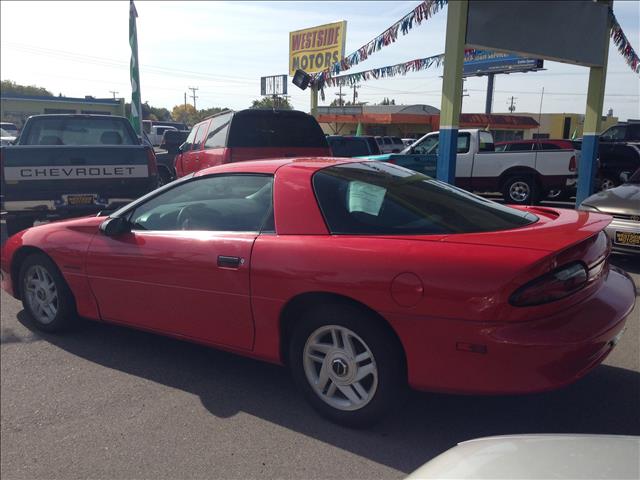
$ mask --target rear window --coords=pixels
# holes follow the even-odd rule
[[[493,231],[517,228],[537,221],[537,217],[530,213],[513,209],[479,197],[411,170],[381,162],[358,162],[329,167],[316,172],[313,177],[313,185],[318,202],[331,234],[355,234],[386,235],[409,234],[449,234]]]
[[[328,141],[333,154],[336,157],[353,157],[369,155],[370,153],[366,140],[361,138],[348,138],[340,137],[338,138],[329,138]]]
[[[540,143],[541,150],[560,150],[561,148],[559,145],[551,143],[548,143],[544,142],[546,143]]]
[[[329,148],[323,132],[316,120],[312,116],[299,112],[289,112],[252,110],[236,112],[231,122],[227,147],[250,147],[254,148],[275,147]]]
[[[70,118],[42,118],[34,119],[26,141],[26,145],[133,145],[138,143],[131,130],[127,128],[128,124],[126,120],[113,118]]]
[[[509,145],[508,151],[531,151],[533,148],[533,143],[514,143]]]

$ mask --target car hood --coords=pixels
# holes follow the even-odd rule
[[[640,472],[640,437],[607,435],[598,435],[538,434],[536,435],[518,435],[491,437],[471,440],[462,443],[431,460],[410,475],[406,480],[431,479],[515,479],[548,478],[577,479],[638,479]]]
[[[640,214],[640,184],[627,183],[618,187],[596,193],[583,201],[581,205],[593,207],[604,213],[619,214]]]

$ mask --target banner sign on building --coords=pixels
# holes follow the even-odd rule
[[[503,53],[486,50],[472,50],[473,55],[465,55],[465,60],[463,66],[463,77],[486,75],[492,73],[502,73],[521,72],[539,70],[543,68],[543,59],[538,59],[521,57],[517,55],[509,53]]]
[[[346,21],[343,21],[291,32],[289,36],[289,75],[293,76],[297,69],[301,69],[308,73],[316,73],[326,69],[344,58],[346,33]]]
[[[282,95],[287,95],[287,74],[281,75],[261,77],[261,96]]]

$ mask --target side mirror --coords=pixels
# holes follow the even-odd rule
[[[115,236],[131,232],[131,226],[130,222],[126,219],[122,217],[109,217],[103,222],[101,224],[99,228],[102,233],[107,236]]]
[[[629,172],[622,172],[619,177],[621,183],[627,183],[630,177],[630,176]]]

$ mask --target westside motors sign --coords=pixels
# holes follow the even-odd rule
[[[346,34],[346,20],[296,31],[290,32],[289,45],[289,75],[293,76],[297,69],[301,69],[308,73],[315,73],[326,69],[343,58],[344,54]]]

